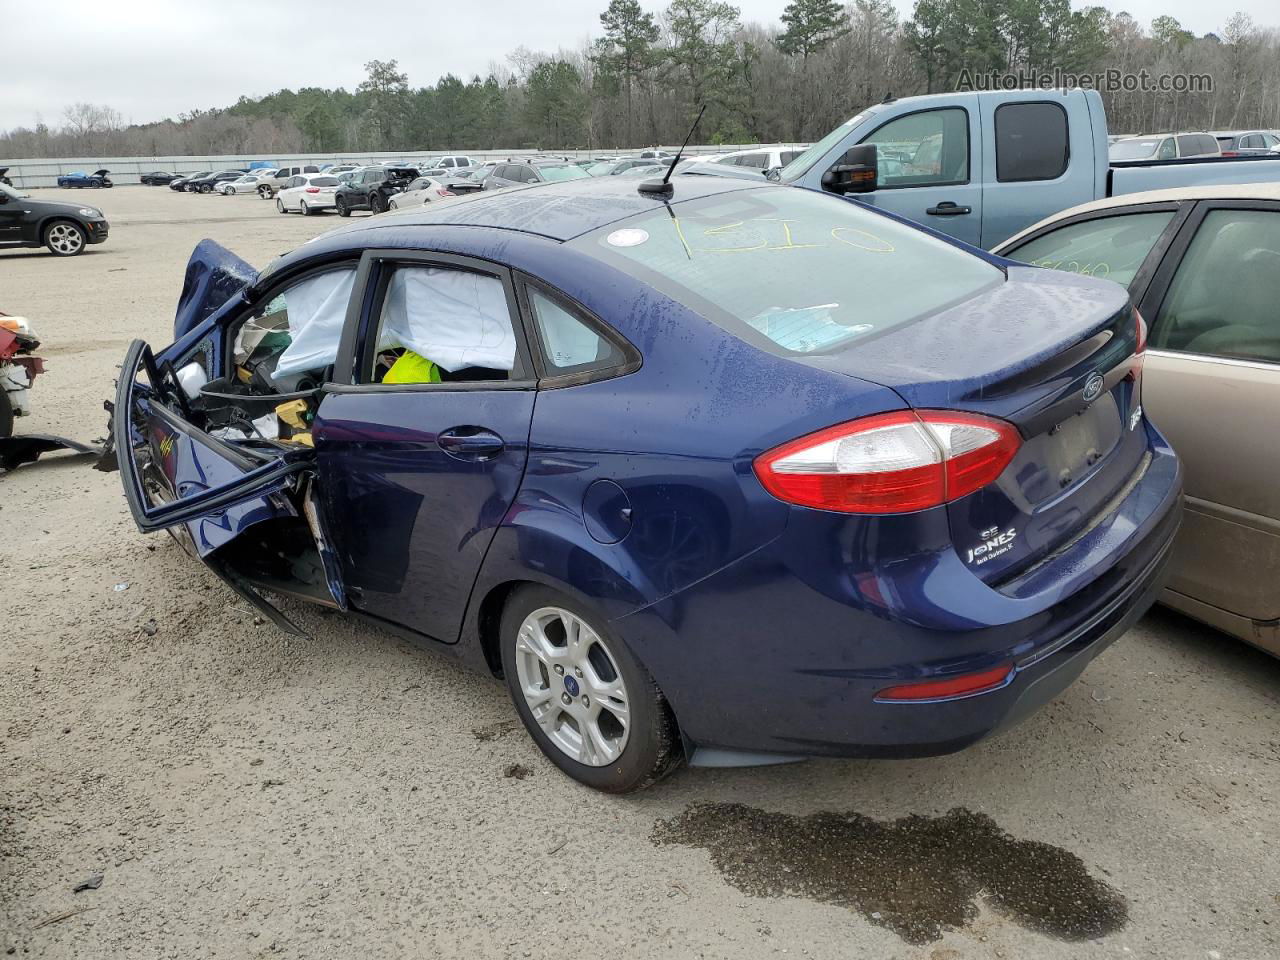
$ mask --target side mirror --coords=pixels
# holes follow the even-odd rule
[[[9,194],[2,192],[0,192],[0,205],[6,204],[9,200]]]
[[[839,161],[823,174],[821,182],[824,189],[842,195],[853,193],[864,193],[876,190],[878,185],[877,149],[875,144],[859,144],[848,149]]]

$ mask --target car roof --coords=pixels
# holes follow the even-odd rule
[[[1081,214],[1153,203],[1207,200],[1261,200],[1280,201],[1280,183],[1228,184],[1170,188],[1132,193],[1086,203],[1065,210],[1046,218],[1020,232],[999,246],[1004,247],[1052,223]]]
[[[654,209],[663,200],[639,194],[637,180],[618,178],[582,178],[465,195],[444,203],[426,204],[345,225],[309,241],[269,263],[254,284],[259,285],[293,266],[385,242],[390,230],[401,235],[415,227],[463,226],[502,230],[564,242],[608,224]],[[676,176],[673,180],[675,191],[671,204],[713,195],[752,189],[800,189],[764,181],[712,176]]]

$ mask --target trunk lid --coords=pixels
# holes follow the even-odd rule
[[[975,575],[996,586],[1020,574],[1082,534],[1107,513],[1140,472],[1146,452],[1137,380],[1130,376],[1136,344],[1136,322],[1126,291],[1114,283],[1036,268],[1009,266],[1007,281],[971,299],[824,357],[805,357],[804,362],[891,387],[913,408],[967,411],[1008,421],[1018,427],[1023,443],[1016,456],[996,482],[947,506],[954,548]]]

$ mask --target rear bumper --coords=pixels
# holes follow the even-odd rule
[[[1153,459],[1143,479],[1107,519],[1063,556],[1058,580],[1050,587],[1048,569],[997,592],[967,571],[933,559],[916,569],[847,575],[849,592],[841,597],[802,563],[822,559],[823,547],[805,530],[808,558],[780,541],[678,595],[613,622],[668,694],[685,738],[701,748],[797,756],[906,757],[951,753],[1024,719],[1070,686],[1091,660],[1124,633],[1156,600],[1166,581],[1173,540],[1181,520],[1181,469],[1173,453],[1154,432]],[[877,692],[898,684],[983,671],[1010,662],[1015,670],[1000,688],[957,699],[907,702],[877,701]],[[859,546],[847,540],[833,544],[848,558]]]

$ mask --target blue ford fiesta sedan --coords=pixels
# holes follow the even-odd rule
[[[1180,514],[1180,464],[1140,407],[1144,324],[1116,284],[1004,262],[841,197],[763,182],[677,175],[672,196],[645,194],[624,177],[583,180],[473,196],[368,220],[312,240],[258,272],[207,240],[190,259],[171,344],[158,353],[136,340],[125,361],[111,420],[126,498],[141,531],[168,529],[239,594],[288,631],[298,629],[263,596],[303,598],[351,613],[504,678],[519,716],[548,759],[580,782],[610,792],[645,787],[678,764],[758,763],[804,756],[897,757],[952,752],[1022,718],[1055,696],[1145,611],[1157,593]]]

